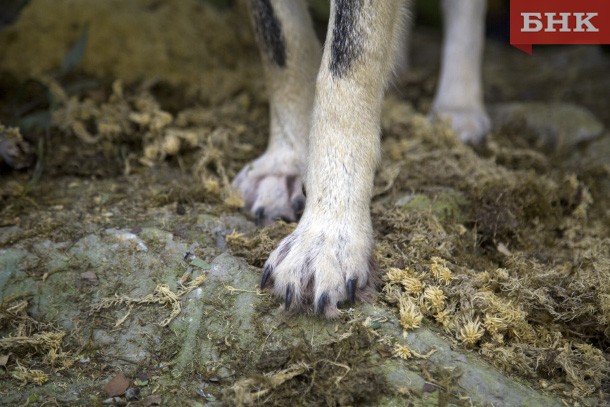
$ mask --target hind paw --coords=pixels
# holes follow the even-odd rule
[[[432,120],[444,120],[448,121],[458,137],[464,143],[476,146],[482,143],[491,128],[491,123],[488,115],[482,107],[462,108],[449,108],[437,107],[430,116]]]

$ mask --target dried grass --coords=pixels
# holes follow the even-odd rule
[[[122,325],[129,316],[133,308],[137,305],[144,305],[157,304],[171,307],[170,315],[157,323],[160,326],[166,326],[170,324],[173,319],[179,315],[182,309],[180,298],[202,285],[208,275],[202,274],[185,286],[180,287],[176,292],[171,291],[167,285],[162,284],[158,284],[153,292],[141,298],[134,298],[124,295],[115,294],[115,296],[110,298],[104,298],[100,303],[93,306],[91,312],[94,313],[102,310],[119,306],[127,306],[129,311],[115,323],[115,327]]]

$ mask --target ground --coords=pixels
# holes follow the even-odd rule
[[[610,56],[597,46],[535,47],[532,58],[497,41],[488,43],[484,68],[485,96],[495,127],[485,146],[476,151],[459,143],[446,124],[430,124],[426,117],[437,81],[440,34],[421,30],[413,38],[412,70],[394,79],[383,110],[383,155],[372,205],[380,279],[378,297],[370,303],[344,309],[338,320],[284,313],[277,300],[257,288],[265,256],[295,227],[281,222],[259,230],[240,210],[240,198],[228,187],[237,170],[264,150],[268,123],[268,106],[258,58],[243,11],[212,7],[199,1],[82,1],[77,9],[69,0],[50,2],[32,0],[13,24],[0,29],[0,145],[4,152],[0,172],[0,405],[288,405],[604,405],[610,402],[609,362],[610,314],[610,98]]]

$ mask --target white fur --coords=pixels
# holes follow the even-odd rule
[[[486,8],[486,0],[442,0],[442,6],[444,15],[445,27],[440,79],[433,105],[432,117],[449,120],[458,137],[464,142],[475,144],[479,144],[490,129],[490,121],[483,104],[481,76],[481,64],[484,42],[484,19]]]
[[[270,104],[270,136],[267,151],[260,157],[244,167],[233,182],[233,186],[240,191],[246,202],[246,207],[253,215],[262,207],[265,211],[264,225],[279,217],[296,220],[296,215],[292,207],[293,202],[300,198],[304,200],[302,192],[302,178],[306,165],[307,142],[315,87],[315,80],[319,67],[321,55],[321,46],[315,35],[305,1],[271,0],[274,11],[282,25],[287,54],[286,67],[281,68],[276,66],[261,52]],[[297,177],[294,189],[290,191],[287,187],[287,179],[291,177]]]
[[[331,48],[336,2],[331,1],[331,20],[320,65],[319,46],[312,29],[304,0],[270,0],[275,12],[281,23],[287,51],[287,67],[276,66],[262,53],[270,98],[271,122],[269,147],[263,155],[243,169],[233,183],[246,198],[246,206],[254,215],[260,207],[265,209],[265,224],[280,216],[294,220],[292,202],[300,197],[301,176],[305,183],[307,194],[307,205],[297,228],[271,254],[265,266],[275,294],[286,299],[290,308],[316,310],[330,317],[338,314],[337,304],[349,298],[347,287],[350,281],[356,281],[359,294],[370,285],[373,245],[373,234],[370,213],[373,179],[380,154],[380,113],[383,94],[392,68],[406,63],[396,52],[406,35],[402,28],[408,2],[404,0],[363,1],[361,11],[356,20],[359,25],[359,53],[342,75],[330,70]],[[483,39],[484,0],[443,0],[443,7],[447,23],[440,84],[434,103],[434,116],[449,119],[463,141],[477,143],[489,128],[489,121],[483,107],[480,79],[480,68]],[[289,188],[286,181],[293,177],[298,188]],[[328,300],[323,309],[319,309],[321,297]]]
[[[346,285],[350,279],[357,279],[358,290],[363,289],[368,285],[373,243],[370,210],[374,173],[379,157],[380,110],[386,83],[392,67],[399,36],[402,17],[401,1],[395,0],[380,2],[366,2],[359,20],[366,29],[361,54],[353,63],[344,77],[336,78],[329,69],[331,55],[330,46],[331,40],[327,40],[317,81],[309,143],[306,180],[307,204],[302,218],[294,233],[286,238],[271,255],[267,263],[272,269],[275,294],[285,297],[287,287],[293,287],[294,297],[290,307],[302,308],[312,303],[315,309],[322,294],[328,297],[328,303],[323,311],[329,317],[337,314],[337,303],[348,298]],[[331,34],[334,21],[331,17],[328,39]],[[334,17],[334,2],[330,14]]]

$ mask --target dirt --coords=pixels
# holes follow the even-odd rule
[[[383,108],[383,160],[377,174],[372,209],[376,238],[376,258],[383,275],[376,300],[344,310],[337,321],[283,313],[278,301],[256,287],[267,255],[295,226],[280,222],[259,230],[240,210],[242,201],[228,185],[238,169],[264,151],[268,125],[268,105],[259,61],[243,10],[213,7],[200,1],[73,2],[32,0],[13,24],[0,30],[0,307],[0,404],[133,405],[559,405],[563,403],[592,406],[610,403],[610,209],[610,105],[610,56],[595,46],[535,47],[533,58],[494,41],[488,43],[484,67],[485,95],[496,124],[484,147],[475,150],[460,143],[446,125],[426,120],[438,74],[439,33],[421,31],[413,36],[412,70],[395,78]]]

